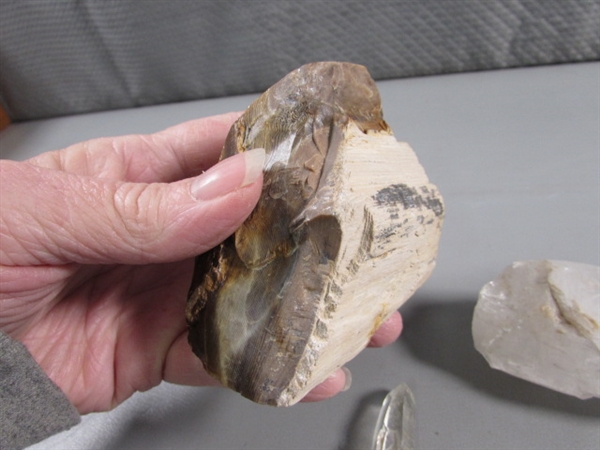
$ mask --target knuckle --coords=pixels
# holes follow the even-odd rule
[[[164,195],[156,184],[133,183],[124,183],[117,188],[112,196],[112,209],[114,213],[113,219],[118,237],[131,246],[142,251],[149,245],[160,239],[164,229],[163,218],[161,214],[163,199]]]

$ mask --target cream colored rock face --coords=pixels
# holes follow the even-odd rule
[[[268,150],[263,193],[256,209],[237,233],[211,252],[198,257],[194,282],[190,292],[187,315],[190,326],[189,341],[209,372],[227,386],[256,402],[282,406],[292,405],[335,370],[361,352],[379,325],[414,293],[434,269],[444,210],[442,200],[408,145],[397,141],[383,120],[377,88],[364,67],[345,63],[315,63],[299,68],[264,93],[233,126],[221,157],[261,146]]]

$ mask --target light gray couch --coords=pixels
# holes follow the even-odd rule
[[[492,0],[352,1],[338,0],[316,1],[131,1],[108,2],[89,0],[75,2],[4,0],[0,5],[0,102],[13,121],[257,92],[263,90],[291,70],[307,62],[319,60],[344,60],[366,65],[375,79],[385,79],[500,68],[595,60],[600,59],[600,9],[598,0]]]

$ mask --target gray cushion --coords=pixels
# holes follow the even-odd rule
[[[366,65],[376,79],[403,77],[540,64],[593,60],[600,58],[600,4],[599,0],[373,1],[285,1],[141,2],[130,0],[115,2],[86,1],[74,2],[21,1],[2,1],[0,13],[0,100],[13,120],[29,119],[262,91],[291,70],[306,62],[320,60],[346,60]]]

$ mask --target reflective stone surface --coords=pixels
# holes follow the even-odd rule
[[[190,344],[209,372],[224,384],[256,402],[282,406],[292,404],[363,349],[380,324],[428,278],[435,264],[444,213],[443,201],[408,145],[397,141],[383,119],[378,89],[365,68],[351,63],[313,63],[297,69],[265,92],[232,127],[222,154],[223,158],[252,148],[265,147],[267,156],[262,194],[256,209],[238,231],[216,249],[198,257],[187,309]]]

